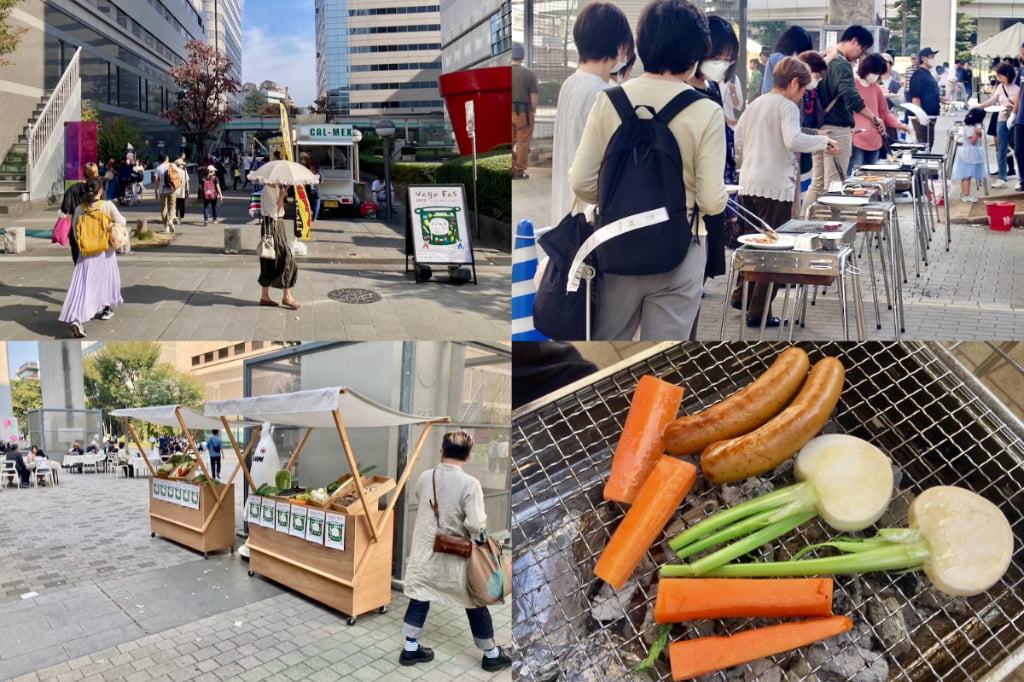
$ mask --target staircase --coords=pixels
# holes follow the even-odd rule
[[[45,109],[53,91],[47,90],[36,107],[22,133],[12,145],[0,165],[0,202],[27,200],[28,196],[22,196],[28,193],[27,181],[28,173],[28,137]]]

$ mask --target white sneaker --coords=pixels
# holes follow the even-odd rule
[[[84,329],[84,325],[78,321],[73,321],[70,326],[71,326],[71,331],[74,338],[85,338],[86,334]]]
[[[992,188],[1004,188],[1007,186],[1007,182],[1003,180],[997,180],[990,184]]]
[[[966,195],[961,197],[962,202],[973,203],[977,203],[978,200],[976,196],[971,195]]]

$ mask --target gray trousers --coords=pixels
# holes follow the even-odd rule
[[[597,307],[592,334],[593,340],[632,340],[639,328],[640,340],[682,340],[687,339],[700,306],[706,260],[705,240],[695,236],[682,263],[670,272],[652,275],[630,276],[602,274],[597,289]]]
[[[811,184],[805,196],[802,213],[806,213],[808,207],[814,203],[818,195],[825,192],[831,182],[842,180],[831,155],[824,151],[812,152],[813,167]],[[836,141],[839,148],[838,160],[840,168],[844,171],[848,167],[852,152],[852,129],[832,126],[825,126],[820,130],[830,138]]]

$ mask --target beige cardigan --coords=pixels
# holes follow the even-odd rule
[[[692,211],[696,202],[701,214],[697,222],[697,234],[705,234],[703,216],[719,214],[725,210],[727,198],[723,179],[725,162],[725,124],[721,107],[710,98],[694,102],[668,125],[677,140],[683,164],[688,213]],[[569,174],[571,186],[580,199],[589,203],[597,203],[598,173],[605,149],[621,121],[610,99],[600,94],[595,102],[585,126],[582,138]],[[644,104],[659,110],[677,94],[692,87],[682,82],[650,78],[637,78],[622,85],[633,106]],[[641,109],[637,114],[642,117],[649,117],[648,111]]]

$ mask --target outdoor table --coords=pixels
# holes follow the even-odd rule
[[[853,286],[854,312],[858,342],[865,339],[861,294],[857,277],[849,283],[850,276],[856,274],[856,260],[853,247],[856,234],[856,223],[845,221],[835,233],[841,236],[839,249],[805,251],[794,249],[781,250],[742,246],[734,251],[730,264],[728,282],[734,282],[740,273],[749,281],[801,286],[805,288],[801,297],[801,326],[806,314],[806,286],[827,286],[835,277],[838,281],[841,314],[845,340],[850,340],[847,284]],[[811,220],[791,220],[775,230],[781,235],[805,235],[825,232],[823,222]],[[743,287],[739,339],[743,340],[747,308],[747,287]],[[724,340],[726,319],[731,301],[725,297],[720,336]],[[768,306],[765,306],[758,340],[763,340]],[[789,290],[787,285],[783,306],[783,318],[788,305]],[[780,324],[779,335],[780,341],[784,329]],[[790,327],[790,337],[792,337],[794,322]]]
[[[945,154],[919,151],[921,152],[911,152],[918,172],[925,182],[933,174],[937,174],[941,183],[945,216],[946,238],[946,251],[950,251],[951,229],[949,212],[948,179],[952,172],[947,166],[947,158]],[[929,210],[938,210],[932,205]],[[987,194],[987,176],[985,180]],[[952,154],[948,159],[952,161]]]
[[[822,196],[808,208],[808,217],[815,220],[848,221],[855,223],[857,233],[864,233],[865,237],[862,247],[867,249],[877,329],[881,329],[881,322],[872,249],[875,235],[879,237],[879,251],[883,282],[888,310],[893,310],[894,330],[896,341],[900,341],[905,325],[900,274],[905,268],[899,231],[891,227],[898,226],[894,201],[869,202],[858,205],[841,205],[822,203]],[[882,240],[887,242],[888,253],[882,247]]]
[[[908,166],[897,164],[873,164],[860,167],[856,172],[870,175],[891,178],[896,184],[910,189],[913,206],[915,225],[915,275],[920,278],[920,264],[928,265],[927,254],[927,244],[932,227],[931,209],[925,205],[922,199],[927,197],[923,181],[924,173],[916,164]]]

